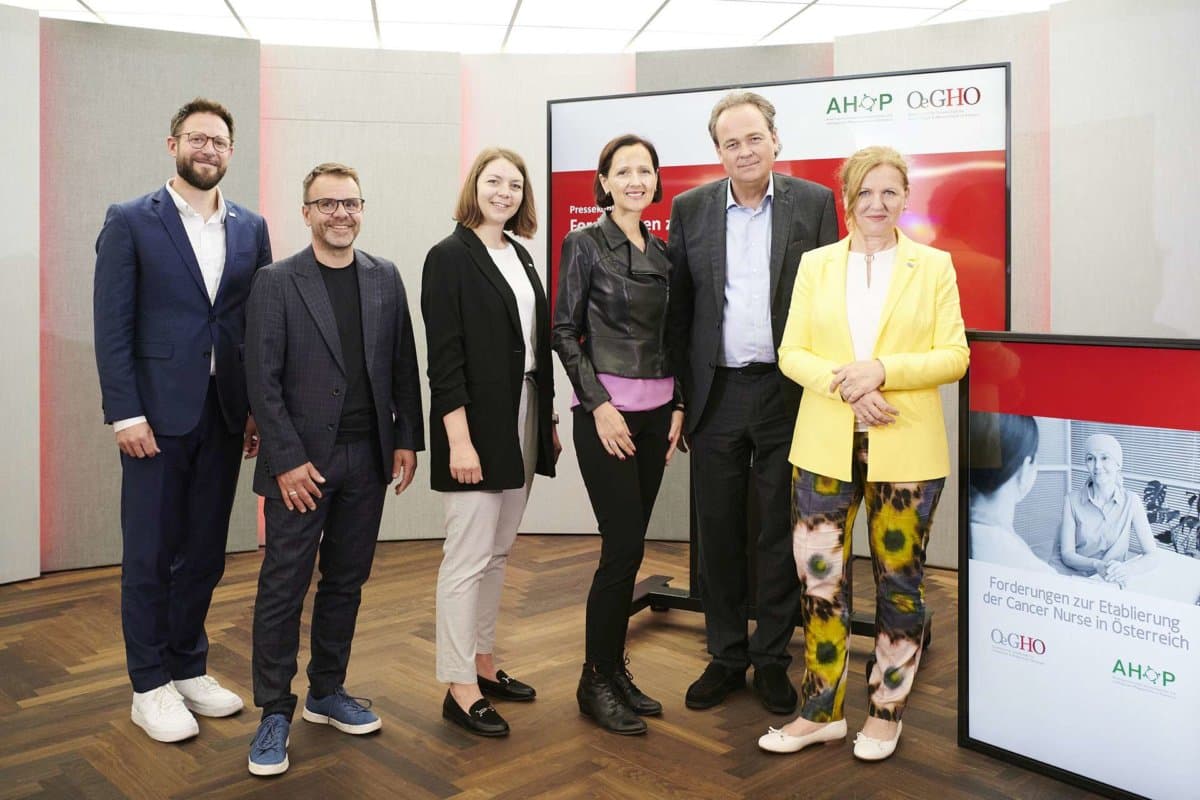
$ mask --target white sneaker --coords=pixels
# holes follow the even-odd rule
[[[195,736],[199,733],[198,723],[185,706],[180,694],[173,688],[171,684],[167,683],[147,692],[134,692],[131,713],[131,720],[146,732],[152,739],[162,742],[176,742]]]
[[[209,717],[225,717],[235,713],[244,707],[243,701],[237,694],[220,686],[216,679],[206,674],[192,678],[173,681],[174,690],[182,697],[183,704],[194,713]]]

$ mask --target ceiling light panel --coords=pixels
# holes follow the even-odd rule
[[[88,0],[88,5],[106,22],[113,25],[232,37],[244,37],[244,33],[222,0]]]
[[[429,2],[416,2],[412,0],[376,0],[376,8],[381,24],[386,22],[429,23],[476,25],[501,25],[507,28],[518,0],[433,0]]]
[[[636,30],[625,30],[522,26],[514,26],[505,47],[505,53],[573,54],[620,53]]]
[[[647,27],[646,32],[697,33],[720,34],[731,37],[741,36],[748,40],[744,44],[750,44],[804,7],[807,2],[783,3],[764,3],[751,0],[671,0]]]
[[[76,0],[4,0],[3,5],[45,12],[62,12],[81,13],[94,18],[83,9]]]
[[[285,3],[278,0],[230,0],[230,3],[242,19],[250,18],[267,19],[369,21],[373,23],[370,0],[337,0],[331,3],[324,0],[289,0]],[[225,0],[218,0],[223,6]]]
[[[549,28],[591,28],[634,31],[639,30],[662,4],[662,0],[605,0],[601,2],[564,2],[560,0],[523,0],[515,21],[516,26],[525,26]],[[673,0],[673,2],[686,2],[686,0]]]
[[[796,17],[760,43],[766,45],[824,42],[831,41],[837,37],[910,27],[921,24],[937,12],[922,8],[851,7],[827,5],[818,3]]]
[[[654,51],[700,49],[746,46],[752,45],[757,37],[745,34],[733,35],[714,33],[685,33],[665,31],[647,31],[640,34],[630,47],[631,51],[649,52]]]
[[[961,0],[818,0],[817,6],[836,6],[859,7],[865,9],[879,8],[888,9],[919,9],[928,10],[933,13],[958,5]],[[993,0],[993,2],[1003,2],[1003,0]]]
[[[366,20],[332,20],[241,17],[252,37],[266,44],[359,48],[374,48],[378,46],[374,23]]]
[[[422,51],[474,53],[499,53],[507,28],[507,22],[501,25],[443,24],[384,22],[380,21],[380,35],[383,47],[387,49]]]

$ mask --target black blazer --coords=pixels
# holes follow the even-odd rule
[[[687,431],[693,432],[702,418],[720,353],[726,280],[726,208],[728,179],[722,179],[690,190],[674,198],[669,228],[668,256],[673,263],[668,328],[672,354],[677,354],[677,367],[685,391]],[[777,350],[782,338],[800,257],[807,251],[837,241],[838,227],[832,190],[812,182],[774,173],[770,267],[771,318],[774,345]],[[798,411],[801,388],[782,375],[786,401],[793,412]]]
[[[266,497],[280,498],[275,476],[310,461],[323,473],[332,454],[347,389],[340,339],[331,302],[311,247],[258,271],[247,306],[246,371],[251,406],[263,441],[254,476],[254,491]],[[390,483],[394,449],[424,450],[418,361],[405,290],[395,264],[356,250],[365,359],[379,435],[380,481]]]
[[[459,223],[452,234],[434,246],[427,255],[423,270],[421,304],[426,329],[430,394],[429,434],[431,488],[437,491],[505,490],[524,486],[524,464],[517,432],[519,402],[524,378],[525,346],[515,295],[476,234]],[[553,413],[553,372],[550,351],[550,331],[546,296],[528,251],[510,237],[506,237],[518,254],[534,291],[537,401],[537,474],[554,476]],[[480,458],[483,480],[478,484],[461,484],[452,478],[449,471],[449,447],[443,416],[465,405],[471,440]]]

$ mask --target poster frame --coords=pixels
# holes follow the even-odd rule
[[[958,662],[959,666],[957,739],[959,746],[982,753],[996,759],[1117,800],[1149,800],[1145,796],[986,742],[970,735],[970,581],[969,520],[970,504],[968,487],[970,458],[970,391],[971,369],[960,382],[958,399],[959,417],[958,489],[959,493],[958,570]],[[1071,345],[1104,348],[1132,348],[1191,351],[1200,350],[1200,340],[995,332],[969,330],[967,334],[968,346],[976,342],[989,342],[1034,345]]]

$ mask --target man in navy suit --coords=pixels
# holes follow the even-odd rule
[[[272,260],[266,222],[258,215],[226,200],[217,187],[233,154],[233,118],[222,104],[199,97],[180,108],[172,118],[166,149],[175,160],[176,173],[162,188],[134,200],[110,206],[98,239],[94,291],[95,346],[105,422],[113,426],[122,464],[122,619],[128,670],[134,690],[131,719],[157,741],[179,741],[199,733],[193,713],[224,717],[242,709],[242,700],[206,674],[208,644],[204,624],[213,591],[223,574],[227,531],[242,456],[256,456],[259,438],[249,413],[243,363],[245,305],[255,271]]]

